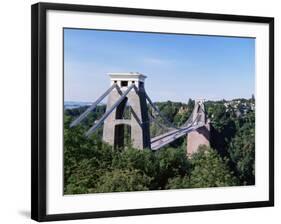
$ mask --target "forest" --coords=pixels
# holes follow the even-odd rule
[[[211,138],[210,147],[200,146],[197,153],[187,156],[186,151],[186,144],[187,138],[183,137],[157,151],[153,151],[149,149],[140,150],[132,147],[128,136],[124,148],[116,149],[102,141],[102,128],[98,129],[89,139],[84,136],[85,132],[105,111],[106,105],[99,105],[81,125],[72,128],[68,127],[72,121],[87,109],[87,106],[64,110],[64,194],[76,194],[154,190],[213,187],[255,185],[255,120],[254,97],[250,99],[236,99],[229,101],[224,100],[218,101],[205,101],[205,107],[207,115],[211,122]],[[179,126],[187,120],[194,108],[194,100],[190,100],[186,103],[168,101],[155,103],[159,109],[175,126]],[[161,128],[153,124],[150,127],[151,136],[155,136],[162,132]]]

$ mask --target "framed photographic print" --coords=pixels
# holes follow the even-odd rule
[[[138,215],[273,206],[274,201],[274,18],[143,9],[45,3],[32,5],[32,219],[43,221]]]

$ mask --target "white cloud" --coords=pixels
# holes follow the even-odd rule
[[[147,64],[159,66],[161,65],[161,66],[165,65],[169,65],[174,63],[173,60],[163,59],[158,58],[154,58],[150,57],[152,58],[145,58],[144,57],[143,62]]]

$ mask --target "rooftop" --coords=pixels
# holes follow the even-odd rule
[[[109,75],[111,79],[115,79],[130,80],[135,79],[144,81],[145,77],[146,78],[148,77],[140,73],[136,72],[128,72],[126,73],[111,73],[107,74]]]

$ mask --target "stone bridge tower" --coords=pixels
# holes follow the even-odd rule
[[[104,123],[103,132],[103,140],[116,148],[124,146],[124,133],[125,129],[130,132],[129,136],[133,147],[140,149],[146,148],[150,148],[150,140],[149,123],[148,110],[146,100],[146,96],[145,92],[144,83],[146,76],[139,73],[109,73],[111,85],[117,84],[117,88],[113,89],[108,96],[107,105],[107,111],[111,108],[122,94],[132,85],[134,86],[127,95],[122,101],[110,114]],[[125,111],[129,106],[130,110],[130,114],[125,117]]]
[[[207,118],[206,114],[203,100],[197,100],[195,103],[194,113],[192,115],[192,119],[195,123],[196,126],[196,122],[200,123],[205,125],[201,127],[187,134],[187,152],[190,156],[193,153],[197,152],[199,146],[201,145],[205,145],[210,146],[210,124],[208,119]]]

